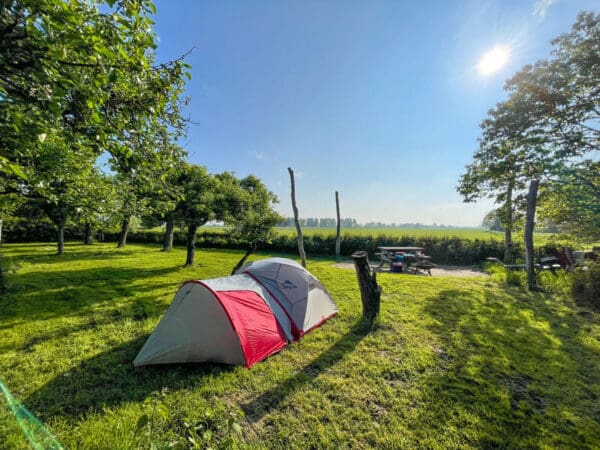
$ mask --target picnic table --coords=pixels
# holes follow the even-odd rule
[[[382,267],[385,263],[389,264],[392,270],[394,264],[397,264],[396,253],[398,252],[403,253],[403,268],[407,271],[412,270],[414,274],[421,270],[426,271],[431,276],[430,269],[437,266],[430,262],[431,257],[423,254],[424,247],[400,246],[380,246],[375,254],[380,259],[380,263],[378,267]]]

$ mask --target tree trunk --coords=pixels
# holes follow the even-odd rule
[[[188,227],[187,237],[186,240],[187,254],[186,259],[185,266],[189,266],[193,265],[194,261],[195,251],[195,240],[197,228],[197,224],[190,224]]]
[[[335,192],[336,208],[337,221],[336,228],[335,254],[336,258],[340,258],[341,238],[341,234],[340,236],[341,228],[340,208],[339,205],[339,195],[338,191]]]
[[[119,238],[118,247],[118,248],[122,248],[125,247],[127,238],[129,224],[130,222],[130,218],[128,215],[122,222],[121,230]]]
[[[84,245],[92,245],[93,243],[93,239],[92,226],[90,222],[86,222],[85,224],[84,237],[84,242],[83,240]]]
[[[298,209],[296,204],[295,195],[295,191],[294,172],[292,168],[288,167],[288,171],[290,175],[291,185],[291,197],[294,216],[294,220],[298,237],[297,239],[299,252],[301,259],[301,263],[304,268],[306,268],[306,259],[303,242],[303,236],[298,217]]]
[[[8,289],[6,277],[4,271],[2,261],[1,262],[2,257],[0,253],[0,294],[4,294],[6,293]]]
[[[527,199],[526,217],[524,233],[524,240],[526,255],[526,267],[527,285],[529,290],[538,290],[537,282],[534,267],[534,247],[533,234],[535,223],[535,217],[537,198],[537,194],[539,186],[539,179],[533,179],[530,181]]]
[[[0,247],[1,247],[3,242],[2,239],[3,236],[2,235],[3,220],[4,219],[0,218]]]
[[[166,226],[165,233],[163,241],[163,251],[167,251],[167,252],[172,250],[173,243],[174,225],[174,220],[173,216],[169,215],[166,218]]]
[[[377,285],[376,276],[375,272],[370,270],[368,259],[368,253],[365,251],[358,251],[352,254],[361,294],[362,307],[363,313],[363,319],[371,324],[379,312],[380,308],[381,287]]]
[[[64,252],[64,233],[66,220],[60,220],[57,224],[57,254],[61,256]]]
[[[254,246],[249,247],[244,255],[232,270],[231,275],[233,275],[243,266],[250,255],[256,251],[257,245],[252,245]]]
[[[512,264],[512,245],[513,247],[512,238],[513,214],[512,196],[513,190],[513,182],[511,181],[508,186],[507,192],[507,196],[505,204],[505,245],[504,264]]]

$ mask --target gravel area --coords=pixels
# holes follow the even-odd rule
[[[439,265],[436,267],[431,269],[432,276],[468,277],[485,277],[490,276],[477,268],[466,266],[447,266]],[[331,266],[342,269],[354,270],[354,265],[352,261],[343,261],[338,263],[335,263]],[[386,265],[381,268],[375,268],[376,272],[381,273],[391,273],[388,266]],[[428,275],[420,271],[416,275]]]

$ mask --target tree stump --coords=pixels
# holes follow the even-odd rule
[[[372,323],[379,312],[380,308],[381,287],[377,285],[375,272],[371,270],[368,260],[368,253],[365,251],[357,251],[352,254],[356,271],[361,294],[361,298],[363,310],[363,319]]]

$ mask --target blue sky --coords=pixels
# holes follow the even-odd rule
[[[581,0],[487,1],[424,1],[420,2],[382,1],[208,1],[158,0],[156,20],[160,60],[172,59],[194,48],[187,60],[193,67],[186,91],[191,100],[187,113],[194,122],[183,144],[193,162],[207,166],[211,172],[233,171],[240,177],[254,173],[281,199],[277,208],[283,215],[292,215],[287,167],[295,168],[298,206],[302,217],[335,217],[334,191],[339,190],[342,215],[362,221],[414,222],[477,226],[492,205],[489,201],[464,205],[455,190],[458,178],[476,149],[480,123],[489,109],[504,98],[503,81],[525,64],[549,55],[551,39],[569,30],[580,10],[598,10],[596,1]],[[481,76],[475,67],[483,54],[498,44],[512,47],[509,62],[493,75]]]

